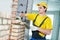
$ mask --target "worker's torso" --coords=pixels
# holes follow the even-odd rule
[[[47,16],[46,15],[42,16],[39,15],[39,13],[34,23],[36,25],[38,25],[36,26],[43,29],[46,29],[46,24],[44,20],[44,22],[41,26],[41,27],[38,26],[42,23],[42,22]],[[39,35],[43,37],[46,35],[40,32]]]
[[[38,16],[37,15],[36,13],[31,13],[33,14],[29,13],[27,14],[26,15],[28,20],[30,20],[34,21],[35,18],[36,18],[36,20],[34,23],[36,26],[37,24],[37,28],[41,23],[47,16],[46,15],[42,16],[38,15]],[[52,28],[51,19],[48,17],[41,26],[41,27],[38,28],[47,29],[51,29],[52,31]],[[39,31],[39,35],[41,35],[43,37],[46,35],[44,34],[40,32]],[[37,17],[37,19],[36,17],[36,15]],[[33,27],[32,26],[32,28],[33,28]]]

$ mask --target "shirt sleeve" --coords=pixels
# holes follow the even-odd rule
[[[33,21],[35,19],[36,13],[27,13],[26,16],[28,20],[32,20]]]
[[[51,29],[52,30],[53,29],[52,24],[52,22],[50,18],[47,18],[46,21],[46,29]]]

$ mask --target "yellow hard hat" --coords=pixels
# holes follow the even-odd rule
[[[48,8],[48,6],[46,2],[42,2],[36,5],[37,6],[46,6],[44,7]]]

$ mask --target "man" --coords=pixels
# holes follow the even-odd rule
[[[33,21],[33,25],[37,27],[37,30],[33,31],[32,32],[32,36],[31,40],[46,40],[45,36],[50,34],[52,29],[52,25],[51,20],[46,14],[47,9],[48,7],[46,3],[44,2],[42,2],[38,4],[37,3],[39,14],[31,13],[33,14],[27,13],[29,14],[24,14],[20,13],[21,18],[22,17],[26,16],[28,20],[32,20]],[[33,28],[33,27],[32,26],[32,28]]]

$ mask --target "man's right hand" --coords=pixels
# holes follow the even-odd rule
[[[25,17],[25,14],[24,13],[20,13],[20,17]]]

